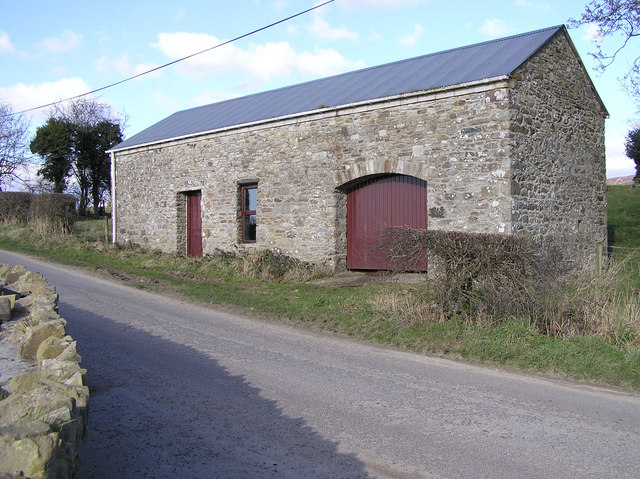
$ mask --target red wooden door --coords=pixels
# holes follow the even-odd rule
[[[201,191],[187,193],[187,257],[201,257],[203,253],[202,244],[202,228],[201,205]]]
[[[388,227],[408,226],[412,228],[423,229],[427,227],[427,203],[426,182],[418,178],[401,175],[396,175],[368,180],[352,188],[347,195],[347,269],[383,270],[392,268],[385,253],[377,248],[381,239],[381,233]],[[418,269],[426,269],[425,263]]]

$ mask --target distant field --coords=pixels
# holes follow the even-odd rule
[[[609,185],[607,188],[608,212],[608,221],[609,247],[613,247],[614,251],[618,248],[640,248],[640,187],[633,188],[629,185]]]

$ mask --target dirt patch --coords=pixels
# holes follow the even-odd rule
[[[394,273],[386,271],[373,271],[369,272],[355,271],[344,271],[327,278],[322,278],[308,282],[314,285],[326,287],[357,287],[369,284],[383,284],[387,283],[400,284],[415,284],[425,282],[427,277],[423,274],[417,273]]]

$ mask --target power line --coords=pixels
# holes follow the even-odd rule
[[[146,75],[175,64],[207,52],[221,47],[242,39],[278,25],[322,7],[335,1],[336,0],[329,0],[318,5],[252,31],[198,52],[189,55],[157,67],[113,83],[107,85],[78,95],[39,106],[21,111],[13,113],[15,116],[21,114],[37,110],[68,101],[73,100],[96,93]]]

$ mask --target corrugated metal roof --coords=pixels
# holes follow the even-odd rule
[[[316,80],[291,86],[177,112],[119,144],[112,150],[117,150],[263,120],[315,110],[321,107],[332,107],[419,91],[455,85],[508,75],[515,70],[565,26],[560,25],[540,30],[427,55]]]

